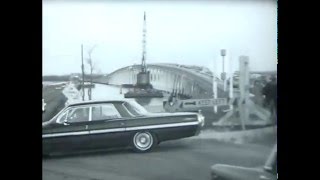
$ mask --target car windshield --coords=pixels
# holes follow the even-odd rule
[[[130,102],[126,102],[123,104],[127,109],[129,112],[135,116],[140,116],[145,115],[150,113],[146,110],[146,109],[136,102],[134,101]]]

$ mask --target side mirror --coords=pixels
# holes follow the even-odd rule
[[[66,125],[70,125],[66,119],[65,119],[63,124]]]

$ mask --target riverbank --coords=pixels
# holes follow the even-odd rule
[[[62,109],[64,108],[65,103],[67,100],[67,99],[63,94],[62,92],[63,88],[61,84],[57,85],[44,86],[42,96],[46,104],[46,111],[42,113],[42,122],[50,120],[55,115]]]

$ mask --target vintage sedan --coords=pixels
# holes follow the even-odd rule
[[[137,102],[129,100],[116,100],[112,101],[90,101],[77,103],[68,105],[50,120],[42,124],[43,155],[47,155],[58,152],[58,153],[88,150],[93,150],[118,147],[132,147],[135,152],[145,152],[149,151],[159,143],[165,141],[189,137],[198,135],[204,125],[204,116],[200,113],[152,113],[148,112],[140,105]]]
[[[221,164],[217,164],[211,167],[211,180],[276,180],[277,178],[277,145],[275,145],[264,166],[265,167],[254,167],[256,168],[242,167],[229,165]]]

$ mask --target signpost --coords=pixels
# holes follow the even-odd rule
[[[242,129],[245,130],[245,121],[248,120],[249,116],[248,101],[249,103],[249,86],[250,88],[249,79],[249,57],[247,56],[240,56],[239,60],[240,62],[240,82],[239,86],[240,92],[240,99],[238,107],[239,107],[240,116],[242,125]]]
[[[226,98],[218,98],[214,99],[195,99],[185,100],[181,100],[181,103],[183,108],[194,107],[198,108],[203,107],[210,106],[208,107],[215,106],[221,106],[228,105],[227,100]]]

